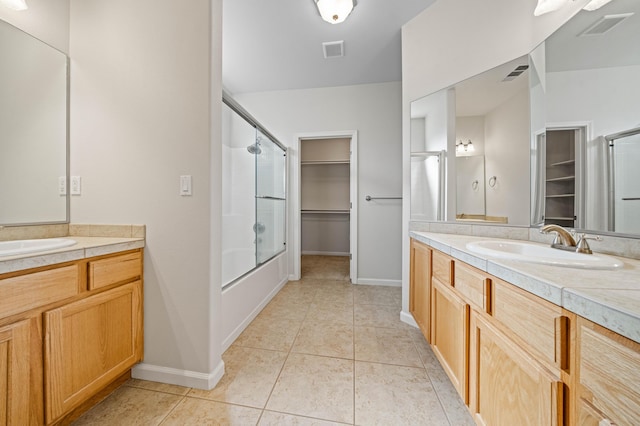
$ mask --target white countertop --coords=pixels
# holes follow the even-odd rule
[[[87,236],[69,236],[62,238],[67,238],[77,241],[75,245],[58,249],[11,256],[0,256],[0,274],[45,266],[113,253],[144,247],[145,242],[144,238],[89,237]]]
[[[640,344],[640,260],[615,256],[624,262],[624,267],[616,270],[593,270],[537,264],[512,260],[499,259],[474,253],[465,248],[468,242],[502,239],[464,235],[411,231],[411,237],[445,253],[553,303],[622,335]]]

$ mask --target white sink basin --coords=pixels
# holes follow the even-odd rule
[[[467,249],[475,253],[492,257],[497,258],[522,261],[526,262],[585,269],[603,269],[605,270],[616,269],[623,267],[623,262],[616,258],[611,256],[600,254],[589,254],[577,253],[570,251],[566,251],[532,243],[511,241],[488,241],[471,242],[466,245]]]
[[[76,240],[65,238],[50,238],[48,239],[16,240],[17,241],[0,241],[0,256],[9,256],[44,251],[67,247],[76,244]]]

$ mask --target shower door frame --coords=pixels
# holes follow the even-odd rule
[[[292,245],[290,260],[290,280],[299,280],[301,276],[301,258],[302,250],[301,246],[302,228],[301,201],[301,144],[303,140],[346,138],[350,138],[350,162],[349,167],[350,177],[350,210],[349,221],[350,249],[349,275],[351,283],[357,284],[358,246],[357,230],[358,226],[358,167],[357,162],[358,130],[349,130],[347,131],[333,131],[302,133],[296,135],[295,145],[295,152],[290,152],[291,177],[290,181],[291,185],[290,201],[291,209],[288,216],[292,222],[289,227]]]

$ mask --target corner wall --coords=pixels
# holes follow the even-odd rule
[[[41,40],[66,54],[69,53],[70,8],[70,0],[28,0],[28,9],[23,11],[15,11],[0,5],[0,19],[1,19]]]
[[[221,18],[222,0],[192,0],[187,7],[175,1],[72,0],[70,42],[71,64],[71,174],[82,176],[82,195],[71,199],[71,218],[74,223],[146,223],[144,303],[145,345],[144,363],[133,370],[136,377],[201,388],[211,388],[223,374],[221,355],[220,221],[221,215]],[[179,191],[179,175],[193,175],[193,196],[181,197]]]

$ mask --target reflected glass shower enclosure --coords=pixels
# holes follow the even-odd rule
[[[285,250],[286,238],[286,149],[239,106],[229,99],[223,98],[222,126],[223,154],[222,169],[222,195],[222,287],[226,286]]]

